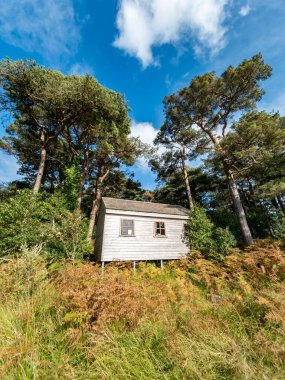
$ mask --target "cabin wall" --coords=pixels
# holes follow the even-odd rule
[[[99,211],[98,218],[96,226],[96,230],[95,247],[95,260],[101,261],[101,258],[103,243],[104,227],[105,221],[105,211],[106,213],[105,207],[103,203],[101,203],[100,209]]]
[[[178,259],[184,257],[190,251],[183,240],[183,227],[187,220],[186,217],[166,215],[159,215],[154,217],[151,215],[146,216],[132,215],[128,212],[120,214],[110,214],[108,209],[105,215],[104,239],[101,257],[101,261],[134,260],[145,260]],[[134,219],[135,236],[120,236],[121,230],[121,218],[126,219]],[[161,221],[165,222],[166,228],[166,237],[154,237],[154,222]]]

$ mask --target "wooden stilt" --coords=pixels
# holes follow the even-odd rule
[[[103,278],[104,274],[105,262],[103,261],[102,260],[101,271],[101,275]]]
[[[163,263],[163,260],[160,260],[160,265],[162,271],[164,267]]]
[[[133,272],[137,271],[136,270],[136,261],[133,261]]]

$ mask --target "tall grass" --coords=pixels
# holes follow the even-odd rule
[[[195,379],[199,380],[222,379],[285,379],[285,373],[285,275],[285,258],[278,246],[261,243],[247,255],[236,252],[222,264],[211,263],[198,256],[195,260],[169,263],[164,272],[152,265],[142,264],[135,274],[128,268],[118,268],[113,265],[107,266],[103,279],[99,266],[84,263],[78,264],[58,263],[57,268],[47,266],[41,255],[40,247],[24,251],[22,258],[0,265],[0,379],[103,379],[110,380]],[[220,303],[215,303],[206,295],[215,292],[222,297]]]

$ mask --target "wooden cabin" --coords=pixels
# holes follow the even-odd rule
[[[119,261],[166,260],[180,259],[186,256],[189,250],[184,238],[184,226],[187,222],[189,214],[189,210],[180,206],[128,200],[103,197],[100,208],[97,223],[95,247],[95,259],[102,262]]]

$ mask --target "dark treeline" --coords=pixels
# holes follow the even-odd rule
[[[38,65],[32,61],[2,61],[0,67],[0,105],[7,135],[0,140],[1,148],[17,158],[23,179],[2,188],[1,195],[0,220],[0,239],[3,252],[14,252],[23,244],[33,244],[40,241],[53,249],[66,239],[70,242],[72,255],[76,257],[79,246],[82,252],[87,249],[83,242],[90,244],[93,238],[100,200],[103,195],[132,199],[178,204],[189,208],[190,216],[188,235],[191,245],[206,253],[218,251],[222,254],[237,242],[249,245],[257,238],[279,238],[283,236],[285,204],[285,175],[284,166],[285,120],[277,113],[258,111],[256,107],[264,93],[261,83],[271,75],[271,67],[266,65],[259,54],[235,67],[230,66],[219,76],[213,72],[194,78],[189,85],[164,99],[165,120],[156,137],[155,145],[164,147],[162,154],[156,153],[136,139],[130,137],[130,123],[127,104],[123,96],[102,86],[91,76],[68,76]],[[142,189],[140,184],[126,170],[141,154],[148,155],[150,166],[157,176],[158,186],[153,192]],[[36,231],[38,238],[34,237],[32,231]],[[43,225],[50,226],[43,232]]]

